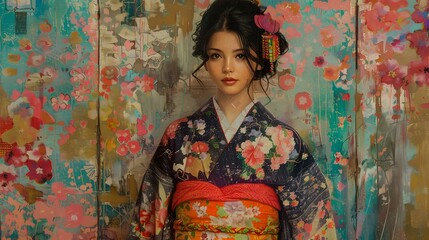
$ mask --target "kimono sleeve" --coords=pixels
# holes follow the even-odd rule
[[[282,221],[282,239],[311,239],[327,239],[329,240],[336,239],[336,233],[331,206],[330,196],[326,180],[323,174],[305,145],[298,136],[299,141],[297,144],[300,150],[299,158],[293,163],[294,165],[290,175],[284,186],[277,186],[276,190],[282,205],[281,217]]]
[[[131,225],[131,229],[129,239],[173,239],[172,230],[173,213],[170,206],[171,202],[171,197],[174,190],[174,183],[171,165],[172,157],[174,150],[174,138],[168,135],[168,127],[159,145],[153,156],[150,164],[143,177],[137,200]]]

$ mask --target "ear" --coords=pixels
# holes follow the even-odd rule
[[[262,70],[262,66],[259,64],[256,65],[256,70],[258,71]]]

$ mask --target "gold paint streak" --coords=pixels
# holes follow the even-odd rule
[[[134,176],[135,175],[130,175],[127,177],[127,181],[129,190],[129,196],[131,201],[134,202],[137,200],[138,191],[137,182]]]
[[[65,144],[60,146],[61,160],[84,160],[91,161],[96,164],[96,150],[95,143],[97,139],[96,136],[96,121],[88,118],[88,109],[83,106],[76,106],[73,110],[73,115],[72,119],[75,119],[74,125],[76,132],[70,135],[70,137]],[[84,128],[80,126],[80,121],[86,121],[86,127]]]
[[[167,0],[163,2],[165,6],[166,14],[160,13],[148,19],[150,29],[154,30],[159,28],[163,26],[177,26],[182,29],[184,35],[185,35],[192,31],[193,26],[194,0],[186,0],[184,4],[180,4],[179,1]]]
[[[7,98],[7,94],[1,86],[0,87],[0,118],[4,118],[8,117],[8,110],[7,108],[10,103],[9,99]]]
[[[5,76],[13,76],[17,75],[17,71],[18,72],[16,68],[5,68],[2,70],[2,74]]]
[[[429,153],[429,109],[420,107],[422,104],[429,103],[429,87],[419,87],[411,96],[410,102],[415,106],[416,110],[412,113],[408,127],[408,133],[410,141],[416,148],[416,153],[413,158],[409,162],[409,164],[414,170],[411,176],[410,189],[412,195],[414,196],[415,200],[413,207],[410,212],[411,221],[410,225],[414,228],[428,228],[429,224],[429,215],[427,214],[429,211],[429,178],[427,173],[429,172],[429,163],[428,159]]]
[[[125,195],[119,195],[118,191],[116,186],[111,186],[110,188],[110,192],[102,193],[100,195],[100,201],[103,203],[108,203],[114,207],[118,207],[122,204],[127,203],[131,202],[130,201],[129,197]]]
[[[21,57],[19,54],[13,54],[9,53],[8,56],[8,61],[12,63],[16,64],[20,61]]]

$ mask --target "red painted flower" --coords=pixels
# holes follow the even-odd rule
[[[117,138],[120,143],[125,143],[131,140],[131,134],[129,130],[125,129],[126,130],[117,130],[116,133]]]
[[[306,110],[310,108],[312,105],[312,99],[310,93],[306,92],[300,92],[296,94],[295,99],[295,105],[296,105],[298,109],[302,110]]]
[[[417,23],[423,23],[424,30],[425,29],[429,29],[429,4],[427,4],[425,9],[420,9],[420,8],[419,4],[415,4],[414,8],[415,10],[412,15],[412,20]]]
[[[137,118],[137,126],[136,124],[137,130],[137,135],[139,136],[143,136],[147,134],[148,132],[148,130],[145,123],[147,119],[147,116],[145,115],[146,116],[142,116],[142,118]]]
[[[41,157],[38,161],[29,160],[24,164],[28,167],[29,171],[26,175],[30,180],[34,180],[36,182],[40,184],[42,184],[48,181],[52,178],[53,174],[52,173],[52,165],[50,159],[45,157]]]
[[[119,146],[116,151],[118,155],[122,156],[126,156],[128,152],[128,149],[126,145],[124,144],[123,144]]]
[[[416,49],[417,54],[423,57],[429,56],[429,32],[426,30],[418,30],[407,34],[407,39],[410,43],[410,47]]]
[[[314,66],[318,67],[322,67],[326,65],[326,62],[324,56],[319,56],[315,57],[315,59],[313,63]]]
[[[16,180],[17,176],[15,170],[16,169],[12,166],[8,166],[1,164],[0,165],[0,193],[5,192],[9,192],[13,190],[12,187],[12,183]]]
[[[287,73],[288,74],[281,75],[279,78],[279,86],[284,90],[290,90],[294,88],[295,87],[296,77],[292,75]]]
[[[136,154],[140,152],[141,148],[141,147],[138,141],[132,140],[134,141],[129,141],[127,144],[128,149],[132,154]]]
[[[148,75],[144,75],[141,81],[137,82],[138,86],[139,84],[140,86],[144,93],[145,92],[149,92],[154,89],[154,82],[155,82],[153,78],[149,77]]]

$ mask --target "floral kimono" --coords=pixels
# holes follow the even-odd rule
[[[259,102],[251,103],[233,123],[229,124],[213,97],[200,109],[191,116],[177,120],[168,126],[154,155],[150,165],[143,179],[137,203],[135,218],[132,224],[132,234],[134,238],[147,239],[336,239],[335,231],[328,188],[324,177],[299,135],[294,129],[277,119]]]

